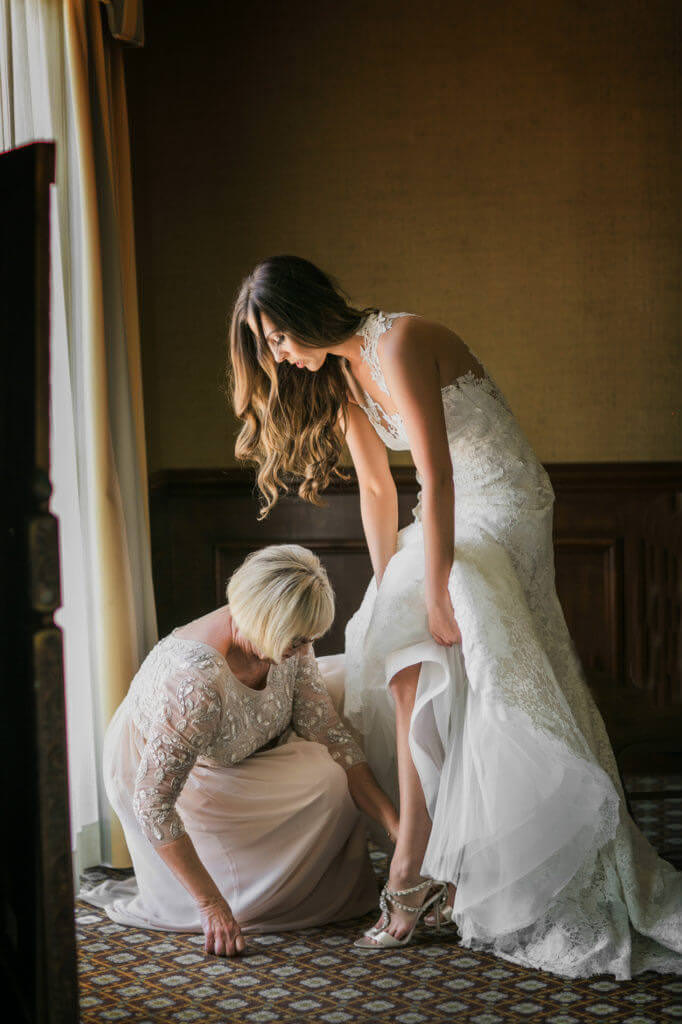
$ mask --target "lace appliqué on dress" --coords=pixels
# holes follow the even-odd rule
[[[378,385],[381,390],[390,397],[378,356],[378,343],[381,336],[390,329],[396,319],[406,316],[412,316],[416,314],[404,313],[386,314],[382,312],[367,315],[358,332],[364,337],[364,343],[361,347],[361,355],[369,368],[371,377]],[[390,447],[395,447],[394,441],[400,443],[406,436],[403,420],[399,413],[389,413],[362,388],[365,400],[362,407],[381,439]]]
[[[404,313],[387,314],[379,312],[375,314],[369,314],[361,326],[359,332],[365,340],[361,350],[364,361],[368,364],[371,376],[385,394],[390,396],[379,360],[378,345],[380,337],[391,328],[395,320],[405,316],[416,316],[416,314]],[[387,447],[397,450],[409,450],[409,442],[404,422],[399,412],[389,413],[362,388],[365,400],[362,407],[375,430]],[[502,393],[488,374],[476,375],[471,369],[440,390],[444,403],[455,394],[465,395],[475,389],[492,398],[511,416],[511,411]]]
[[[221,714],[221,699],[216,689],[201,679],[189,678],[180,682],[175,692],[169,687],[158,707],[137,772],[133,805],[136,816],[143,831],[155,845],[177,839],[185,833],[185,828],[174,805],[198,756],[210,746],[219,725]]]
[[[279,740],[292,726],[299,735],[327,746],[332,758],[346,768],[365,760],[363,753],[340,721],[329,696],[313,653],[288,659],[271,669],[264,690],[251,690],[234,677],[222,655],[201,642],[171,635],[155,646],[133,681],[129,696],[133,703],[135,724],[147,741],[137,771],[133,807],[141,829],[154,846],[181,837],[186,831],[175,804],[197,759],[229,768]]]
[[[485,371],[482,375],[476,375],[472,370],[468,370],[467,372],[459,377],[453,382],[441,389],[441,394],[444,395],[451,389],[455,389],[461,392],[466,386],[479,389],[484,393],[496,400],[503,409],[511,416],[511,410],[506,400],[494,381]]]
[[[374,428],[383,441],[389,446],[394,442],[400,442],[406,434],[403,420],[399,413],[390,414],[366,392],[364,392],[366,404],[362,407]]]
[[[371,376],[385,394],[389,394],[379,360],[378,353],[378,342],[381,335],[390,329],[394,320],[411,314],[402,313],[388,314],[380,312],[373,314],[369,314],[362,324],[359,333],[364,337],[364,343],[361,347],[361,353],[364,360],[369,366]]]
[[[295,730],[303,738],[321,743],[327,746],[331,757],[346,769],[366,761],[366,757],[341,721],[335,709],[321,675],[314,654],[310,653],[299,656],[293,698],[292,723]]]

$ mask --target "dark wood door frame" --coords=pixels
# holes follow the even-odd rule
[[[0,332],[4,340],[0,424],[2,479],[9,484],[0,503],[0,660],[4,673],[2,728],[2,785],[6,830],[0,849],[2,905],[0,956],[4,977],[5,1012],[12,1021],[46,1024],[77,1024],[78,994],[67,774],[62,639],[52,617],[60,602],[57,522],[47,509],[51,491],[49,471],[49,351],[50,185],[54,181],[55,147],[50,143],[37,143],[0,155],[0,219],[4,228],[0,250]]]

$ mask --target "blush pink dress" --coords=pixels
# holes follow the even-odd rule
[[[122,824],[136,876],[124,882],[109,880],[80,896],[100,907],[117,923],[163,930],[201,932],[200,918],[194,901],[157,853],[157,848],[188,832],[200,858],[245,932],[265,932],[306,927],[361,915],[375,906],[378,892],[368,857],[364,823],[349,794],[345,769],[366,759],[336,712],[312,651],[300,654],[270,668],[264,689],[254,690],[240,683],[221,654],[208,645],[171,634],[156,645],[141,667],[107,731],[104,748],[104,772],[107,795]]]

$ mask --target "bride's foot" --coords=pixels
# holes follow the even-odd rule
[[[412,877],[408,874],[392,872],[381,896],[382,913],[379,919],[355,945],[366,948],[403,944],[408,941],[426,905],[433,906],[444,902],[446,893],[444,884],[419,875]]]
[[[400,903],[404,906],[414,907],[414,914],[394,906],[389,897],[390,920],[388,924],[382,923],[383,915],[374,926],[372,930],[383,930],[397,939],[402,939],[412,928],[415,920],[415,916],[429,894],[430,887],[425,884],[429,880],[421,876],[411,878],[389,877],[387,888],[389,892],[402,892],[409,889],[417,890],[398,897]]]
[[[456,887],[451,883],[447,884],[448,893],[447,900],[440,908],[440,922],[446,924],[451,922],[452,918],[452,910],[454,903],[456,892]],[[431,911],[424,916],[424,924],[428,927],[433,927],[437,924],[435,912]]]

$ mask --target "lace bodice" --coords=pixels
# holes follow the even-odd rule
[[[175,803],[196,761],[227,767],[233,766],[266,746],[273,744],[290,727],[303,738],[325,744],[332,758],[346,769],[366,759],[339,719],[328,694],[312,651],[295,656],[270,669],[264,690],[254,690],[239,682],[222,656],[207,644],[171,635],[155,645],[135,677],[126,700],[131,701],[133,722],[146,740],[135,783],[134,807],[140,826],[153,845],[160,845],[182,836],[185,830]]]
[[[364,340],[361,349],[362,356],[369,367],[371,376],[385,394],[389,394],[379,359],[378,346],[381,335],[390,329],[396,319],[407,316],[413,316],[417,314],[403,313],[386,314],[380,311],[368,315],[361,324],[359,331]]]
[[[358,332],[364,339],[361,349],[362,356],[369,368],[371,377],[385,394],[389,395],[378,353],[379,339],[392,325],[395,320],[401,317],[415,315],[408,313],[399,313],[387,314],[380,311],[368,315],[363,321]],[[362,407],[377,432],[387,446],[397,450],[409,448],[409,444],[400,413],[390,414],[362,388],[365,401]]]
[[[365,339],[360,351],[367,364],[372,378],[386,395],[390,396],[379,358],[379,344],[381,336],[390,329],[396,319],[417,315],[403,312],[388,314],[380,311],[368,315],[361,324],[358,332]],[[389,413],[362,388],[365,400],[362,407],[377,432],[387,446],[395,450],[409,450],[410,445],[404,423],[399,413]],[[453,418],[447,416],[448,411],[454,413],[453,401],[459,396],[465,396],[479,390],[499,403],[500,409],[510,416],[510,410],[503,396],[490,376],[485,371],[480,377],[469,371],[441,389],[447,420]]]
[[[549,479],[514,417],[505,398],[491,376],[483,368],[480,376],[470,370],[440,390],[453,468],[453,475],[460,508],[464,513],[466,503],[505,504],[514,515],[522,504],[539,503],[554,500]],[[384,393],[389,394],[380,364],[379,345],[381,337],[398,318],[415,314],[377,312],[367,316],[358,330],[365,340],[361,350],[372,377]],[[364,390],[365,402],[362,407],[375,430],[386,446],[394,450],[410,450],[410,442],[400,412],[389,413]],[[414,511],[415,518],[420,519],[421,507],[419,503]]]

